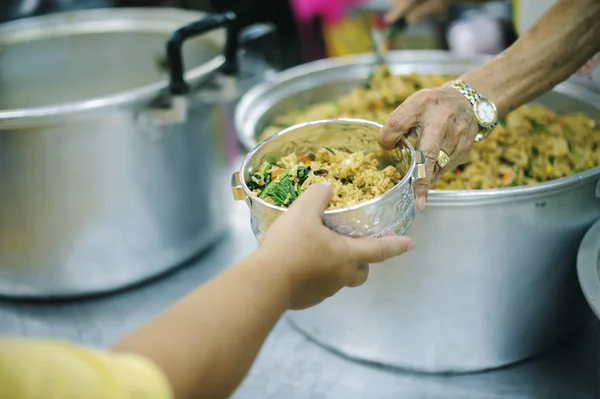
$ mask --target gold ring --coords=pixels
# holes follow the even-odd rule
[[[447,153],[442,150],[440,150],[439,153],[437,160],[437,164],[438,164],[440,168],[443,168],[449,163],[450,159]]]

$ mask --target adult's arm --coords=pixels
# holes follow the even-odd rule
[[[163,371],[178,399],[205,398],[216,399],[229,397],[245,376],[268,334],[285,310],[306,308],[320,302],[345,286],[358,286],[367,279],[369,262],[377,263],[411,249],[412,241],[409,237],[395,237],[353,239],[336,234],[322,224],[321,215],[331,198],[331,185],[316,184],[309,187],[294,203],[287,212],[272,225],[262,241],[261,246],[253,255],[196,290],[163,314],[117,343],[113,351],[143,356],[151,360]]]
[[[467,82],[495,103],[501,116],[550,90],[559,83],[565,80],[574,73],[600,50],[600,0],[560,0],[553,6],[526,32],[508,49],[483,66],[463,75],[462,79]]]
[[[551,89],[574,73],[600,50],[600,0],[559,0],[526,32],[507,50],[479,68],[465,74],[460,78],[496,104],[500,117]],[[425,209],[427,193],[432,184],[443,174],[466,162],[475,136],[479,128],[470,104],[458,91],[451,87],[445,86],[436,89],[419,91],[409,98],[391,114],[378,139],[381,145],[386,148],[394,147],[402,136],[414,131],[418,133],[417,147],[423,151],[427,159],[427,178],[418,180],[415,186],[418,209]],[[450,155],[450,162],[443,168],[436,167],[436,162],[440,149]]]

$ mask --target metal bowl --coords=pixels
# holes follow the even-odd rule
[[[391,151],[383,151],[377,143],[376,136],[382,126],[374,122],[356,119],[334,119],[317,121],[295,125],[265,140],[246,156],[240,171],[233,174],[232,181],[232,191],[236,200],[245,200],[251,211],[251,223],[254,234],[259,239],[269,227],[286,209],[267,202],[252,194],[246,182],[264,161],[278,159],[291,153],[315,152],[324,146],[335,148],[343,148],[349,152],[364,151],[368,153],[377,153],[381,163],[395,166],[401,174],[402,178],[391,190],[373,199],[348,207],[325,211],[323,216],[324,224],[338,233],[353,237],[380,236],[390,232],[402,235],[409,229],[415,214],[415,208],[413,184],[416,179],[424,177],[425,169],[425,159],[423,153],[414,149],[408,140],[404,139],[399,147]]]

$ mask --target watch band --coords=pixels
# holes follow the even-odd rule
[[[461,80],[457,79],[449,82],[448,84],[452,87],[459,91],[471,104],[475,112],[476,104],[481,100],[485,98],[475,90],[467,83]],[[480,141],[488,137],[495,126],[497,122],[492,124],[491,126],[482,126],[478,121],[479,127],[480,125],[480,129],[475,138],[475,142]]]

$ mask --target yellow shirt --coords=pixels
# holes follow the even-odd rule
[[[173,399],[173,394],[168,381],[160,369],[149,360],[139,356],[111,353],[87,349],[60,341],[45,340],[6,339],[0,341],[0,399],[139,399]]]

